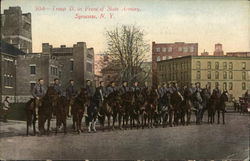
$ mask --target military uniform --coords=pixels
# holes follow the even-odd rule
[[[73,98],[71,97],[76,97],[78,93],[77,89],[74,87],[76,86],[70,85],[66,88],[66,97],[69,99]]]
[[[90,99],[92,99],[92,98],[94,94],[94,88],[92,86],[88,85],[86,85],[86,88],[85,86],[87,94]]]
[[[60,96],[63,94],[61,87],[61,85],[57,84],[53,84],[52,86]]]
[[[113,86],[109,86],[107,89],[107,96],[108,96],[118,90],[117,89],[117,88]]]
[[[218,99],[221,95],[221,90],[217,88],[216,87],[213,91],[213,93],[215,93]]]
[[[33,88],[32,93],[33,97],[38,98],[36,97],[40,98],[44,96],[45,96],[46,92],[46,90],[45,86],[37,83]]]
[[[119,90],[121,92],[121,96],[122,95],[130,91],[130,88],[127,86],[122,85]]]
[[[137,97],[141,91],[141,88],[137,86],[133,86],[132,88],[133,94],[134,92],[135,97]]]

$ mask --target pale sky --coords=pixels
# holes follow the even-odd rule
[[[11,6],[20,6],[24,14],[29,11],[32,15],[32,26],[33,52],[40,52],[42,43],[47,42],[57,47],[64,43],[67,46],[72,46],[74,43],[83,41],[86,42],[88,47],[93,47],[96,54],[102,53],[105,49],[105,30],[110,29],[123,24],[130,25],[135,24],[145,30],[146,38],[151,47],[152,41],[159,43],[187,42],[194,43],[199,43],[199,53],[205,50],[212,54],[214,50],[214,43],[222,43],[224,52],[243,51],[250,51],[250,2],[245,0],[211,0],[178,0],[180,1],[161,0],[72,0],[2,0],[1,12]],[[113,18],[99,19],[76,19],[74,18],[77,13],[83,15],[100,15],[102,12],[78,11],[68,11],[71,6],[76,9],[80,7],[84,9],[87,7],[98,8],[104,7],[106,15],[113,14]],[[126,12],[120,10],[123,7],[130,8],[140,8],[139,12],[132,11]],[[105,10],[110,6],[114,8],[116,7],[121,11],[115,11],[111,12]],[[66,11],[52,11],[53,7],[67,8]],[[39,6],[51,9],[50,10],[40,11],[35,10]]]

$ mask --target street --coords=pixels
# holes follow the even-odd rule
[[[249,115],[241,115],[237,113],[226,113],[226,125],[218,124],[210,124],[204,123],[201,125],[196,125],[193,123],[189,126],[168,127],[164,128],[161,127],[148,129],[119,130],[111,131],[106,130],[105,132],[99,131],[96,133],[88,133],[85,131],[84,133],[78,134],[71,132],[65,135],[60,132],[56,137],[54,133],[49,136],[25,136],[26,126],[24,122],[15,122],[1,123],[1,130],[0,159],[17,159],[21,160],[28,159],[121,159],[146,159],[148,160],[155,159],[159,160],[162,159],[234,159],[243,160],[249,158]],[[206,115],[204,120],[208,120]],[[72,122],[68,120],[69,124]]]

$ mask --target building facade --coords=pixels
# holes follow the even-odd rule
[[[53,82],[54,79],[60,77],[60,73],[62,70],[62,66],[59,62],[55,57],[51,57],[49,54],[37,53],[33,53],[31,54],[21,55],[17,57],[16,72],[17,77],[16,82],[17,86],[16,87],[16,94],[15,101],[18,102],[24,102],[28,101],[31,97],[31,91],[35,84],[37,83],[38,79],[42,78],[44,80],[45,86],[50,86]]]
[[[55,57],[62,66],[62,68],[58,75],[61,81],[63,89],[64,87],[65,89],[71,79],[74,80],[76,87],[80,88],[85,86],[86,80],[90,80],[93,81],[94,79],[94,49],[92,48],[87,48],[86,43],[84,42],[77,42],[77,43],[72,46],[74,47],[67,47],[64,45],[59,46],[61,47],[54,47],[48,43],[43,43],[42,46],[42,53],[51,55],[51,57]]]
[[[157,85],[158,84],[157,71],[157,63],[158,61],[170,59],[179,57],[191,55],[195,56],[198,55],[198,43],[186,43],[182,42],[168,43],[158,43],[152,42],[152,74],[153,72],[152,79],[153,85]]]
[[[22,13],[22,11],[20,7],[9,7],[9,9],[4,10],[3,14],[1,14],[1,39],[15,46],[19,49],[26,53],[31,53],[32,51],[32,41],[31,22],[31,13]]]
[[[247,58],[243,57],[216,56],[215,56],[188,56],[184,57],[167,60],[157,62],[157,66],[159,81],[160,83],[172,81],[177,81],[181,86],[193,83],[199,82],[203,88],[208,83],[212,89],[215,88],[215,84],[219,84],[221,89],[227,89],[230,94],[237,99],[239,97],[243,95],[246,91],[250,89],[250,57]]]
[[[223,56],[224,54],[224,52],[222,48],[222,44],[218,43],[214,45],[216,46],[215,47],[214,56]]]
[[[3,41],[1,41],[1,67],[0,71],[1,79],[1,90],[0,88],[1,100],[2,100],[7,96],[11,97],[10,98],[10,101],[13,102],[15,101],[16,89],[17,86],[16,81],[17,77],[16,72],[17,59],[19,55],[24,55],[25,53],[15,47],[14,46]]]

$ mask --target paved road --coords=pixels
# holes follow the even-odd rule
[[[83,133],[79,135],[74,133],[70,133],[66,135],[62,134],[47,136],[23,136],[25,133],[25,124],[21,122],[1,124],[0,157],[0,159],[85,159],[158,159],[156,160],[165,159],[236,159],[243,160],[248,158],[249,154],[249,115],[241,115],[233,113],[226,114],[226,125],[208,124],[198,125],[182,126],[174,127],[132,130],[121,130],[92,133]]]

